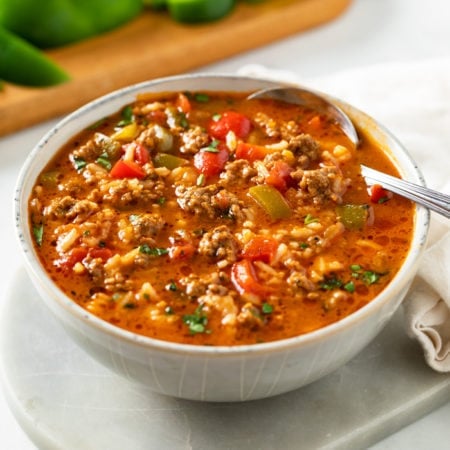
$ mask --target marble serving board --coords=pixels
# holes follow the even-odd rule
[[[143,387],[134,385],[99,365],[70,340],[61,326],[41,302],[23,268],[12,279],[0,323],[2,382],[11,408],[23,428],[39,448],[73,450],[109,449],[157,450],[294,449],[364,449],[448,401],[450,397],[450,377],[435,373],[425,365],[420,348],[406,336],[402,324],[402,310],[398,312],[377,338],[362,352],[349,363],[321,380],[296,391],[264,400],[242,403],[205,403],[182,400],[158,395]]]

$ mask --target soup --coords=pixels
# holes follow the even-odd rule
[[[30,223],[40,261],[59,288],[82,307],[111,324],[156,339],[200,345],[228,345],[255,344],[301,335],[338,321],[369,303],[392,280],[409,250],[413,228],[414,204],[377,186],[367,187],[359,171],[362,163],[394,175],[399,175],[387,155],[360,130],[361,144],[355,149],[339,127],[319,112],[273,100],[247,99],[245,94],[228,92],[174,92],[142,95],[114,115],[100,120],[67,142],[38,177],[29,202]]]

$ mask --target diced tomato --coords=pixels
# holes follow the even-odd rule
[[[251,131],[251,122],[249,118],[242,114],[234,111],[226,111],[216,120],[212,120],[209,124],[208,131],[214,138],[224,140],[229,131],[233,131],[238,138],[245,139]]]
[[[186,114],[188,114],[191,110],[191,104],[188,98],[185,94],[181,93],[180,93],[177,98],[176,103],[177,108],[182,112]]]
[[[104,262],[110,258],[113,254],[112,250],[105,248],[96,248],[76,247],[72,249],[67,254],[57,261],[58,266],[65,270],[72,269],[77,263],[81,263],[87,256],[94,258],[100,258]]]
[[[316,130],[320,129],[322,125],[322,121],[320,116],[319,115],[315,115],[308,121],[308,125],[313,129]]]
[[[278,241],[270,236],[254,236],[244,247],[242,253],[243,258],[253,261],[257,260],[262,261],[266,263],[270,263],[273,259],[277,250],[278,246]]]
[[[136,142],[135,156],[135,160],[138,164],[143,165],[149,162],[150,157],[149,156],[149,152],[147,148],[141,144],[137,143]]]
[[[147,117],[150,122],[153,122],[162,126],[166,125],[167,123],[167,116],[165,112],[161,110],[154,110],[156,111],[152,111],[147,114]]]
[[[65,270],[72,269],[75,265],[83,260],[88,254],[88,249],[83,247],[78,247],[71,249],[69,253],[65,255],[60,259],[56,262],[58,266]]]
[[[243,259],[233,264],[231,268],[231,281],[240,294],[249,293],[262,297],[267,296],[269,292],[268,288],[263,285],[257,278],[257,275],[254,267],[251,261],[247,259]]]
[[[242,142],[239,142],[236,148],[235,155],[237,159],[245,159],[251,162],[264,159],[267,153],[267,151],[265,147],[259,145],[255,145]]]
[[[266,183],[276,188],[282,192],[286,192],[287,188],[293,186],[294,182],[290,174],[292,169],[286,162],[282,161],[276,161],[273,166],[268,175],[265,179]]]
[[[182,244],[178,244],[174,245],[169,248],[169,255],[172,260],[176,260],[185,259],[191,258],[194,254],[195,252],[195,248],[193,244],[189,243],[186,243]]]
[[[111,250],[107,248],[94,248],[89,250],[88,254],[93,258],[98,258],[102,259],[102,261],[106,262],[113,254],[112,250]]]
[[[228,150],[224,144],[219,144],[217,148],[214,149],[214,151],[210,151],[207,149],[201,150],[194,155],[194,165],[198,170],[198,171],[206,176],[211,176],[218,175],[223,169],[229,157],[229,153]]]
[[[383,203],[388,200],[392,198],[392,193],[384,189],[381,185],[377,184],[375,184],[369,188],[369,193],[371,202],[376,203]]]
[[[136,178],[141,179],[145,177],[146,175],[145,171],[136,163],[132,161],[127,161],[120,159],[122,160],[118,160],[111,170],[110,173],[111,177],[118,179],[129,178]]]
[[[137,142],[133,142],[128,144],[122,145],[122,154],[127,155],[131,153],[131,158],[126,157],[126,161],[133,159],[137,163],[140,165],[143,165],[149,162],[150,158],[150,155],[148,150],[145,146]]]

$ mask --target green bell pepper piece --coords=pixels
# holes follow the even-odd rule
[[[284,197],[277,189],[269,185],[256,185],[249,188],[249,194],[273,220],[288,218],[292,215],[292,210]]]
[[[113,29],[136,17],[142,11],[143,5],[142,0],[44,0],[40,1],[34,0],[0,0],[0,25],[22,37],[37,46],[43,48],[48,48],[60,46],[75,42]]]
[[[365,204],[344,204],[336,207],[336,212],[340,221],[341,221],[346,228],[351,230],[362,229],[366,224],[369,217],[369,205]]]
[[[156,167],[164,167],[171,170],[184,165],[188,162],[186,159],[169,154],[165,153],[157,153],[154,158],[154,163]]]
[[[0,79],[16,84],[31,86],[46,86],[58,84],[66,81],[70,78],[66,72],[39,50],[21,38],[0,27]]]
[[[199,23],[212,21],[220,19],[232,11],[237,0],[167,0],[167,6],[170,14],[173,19],[179,22],[186,23]]]

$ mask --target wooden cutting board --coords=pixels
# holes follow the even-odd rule
[[[324,23],[333,19],[345,10],[352,0],[271,0],[263,3],[251,5],[241,1],[229,16],[217,22],[199,25],[187,25],[176,23],[165,13],[147,11],[130,23],[112,32],[69,46],[47,52],[50,56],[71,74],[72,80],[62,85],[49,88],[28,88],[6,85],[0,93],[0,136],[48,119],[70,112],[88,101],[121,87],[154,78],[185,72]]]

